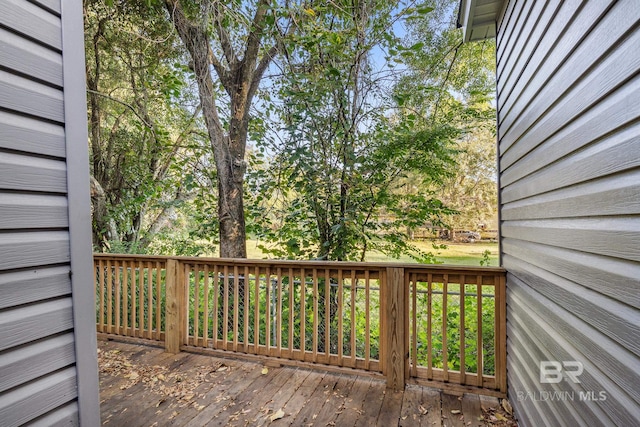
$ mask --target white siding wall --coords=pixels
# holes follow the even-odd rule
[[[508,377],[510,399],[523,426],[638,425],[640,416],[640,6],[636,0],[540,1],[509,0],[498,27],[497,47],[499,150],[503,266],[508,270],[507,289]],[[578,384],[566,379],[557,384],[540,382],[539,362],[548,361],[579,361],[585,367]],[[605,400],[587,401],[580,393],[595,392],[595,398]]]
[[[81,0],[57,0],[1,0],[0,5],[0,426],[15,426],[30,423],[41,425],[97,425],[97,376],[95,370],[95,336],[87,335],[80,323],[94,323],[94,317],[80,318],[74,305],[86,291],[75,292],[82,284],[72,279],[72,272],[82,278],[89,265],[74,259],[72,246],[90,250],[90,240],[83,247],[82,234],[68,219],[76,215],[89,217],[83,205],[74,202],[80,195],[72,181],[88,180],[68,153],[68,147],[86,153],[86,104],[82,101],[70,99],[65,90],[69,78],[83,82]],[[80,350],[77,339],[87,337]],[[63,50],[70,56],[63,61]],[[84,88],[81,83],[79,88],[84,98]],[[64,28],[75,21],[72,28]]]

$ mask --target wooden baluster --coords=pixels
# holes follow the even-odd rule
[[[132,272],[131,295],[131,328],[129,336],[133,337],[137,337],[137,330],[136,326],[137,318],[137,287],[140,275],[142,274],[140,265],[140,261],[135,260],[137,261],[133,261],[134,269]],[[135,277],[137,272],[138,278]]]
[[[292,267],[289,270],[289,296],[288,301],[289,299],[288,330],[288,341],[289,357],[293,359],[294,342],[293,344],[294,336],[294,301],[295,297],[294,288],[294,283],[295,279]]]
[[[279,266],[276,270],[276,296],[275,294],[276,302],[275,300],[276,308],[275,306],[276,314],[276,341],[274,344],[276,348],[276,354],[280,356],[282,349],[282,270]]]
[[[152,338],[152,317],[153,295],[153,274],[152,263],[148,261],[147,266],[147,327],[146,336],[149,340]]]
[[[194,265],[184,263],[182,268],[178,269],[179,274],[178,277],[178,288],[180,292],[179,297],[182,305],[180,321],[182,345],[189,345],[189,322],[190,298],[190,275]]]
[[[367,269],[365,272],[365,369],[368,370],[370,369],[370,338],[371,334],[370,327],[370,271]]]
[[[338,308],[337,312],[338,324],[338,344],[337,348],[338,358],[338,362],[339,366],[343,366],[343,349],[344,345],[343,328],[343,303],[344,305],[343,296],[343,270],[338,268],[338,286],[337,290],[338,294]]]
[[[140,277],[138,277],[139,292],[138,295],[138,335],[140,338],[144,337],[144,284],[145,276],[144,272],[145,270],[144,266],[146,263],[140,261]]]
[[[240,309],[239,290],[240,287],[239,282],[239,270],[237,264],[234,267],[234,278],[233,282],[234,294],[234,300],[233,323],[233,351],[238,351],[239,325],[239,313]]]
[[[459,302],[460,310],[459,317],[460,343],[459,347],[460,351],[460,384],[466,384],[465,350],[465,275],[461,273],[460,278],[460,283]]]
[[[209,343],[209,311],[209,264],[204,264],[204,278],[203,285],[204,289],[203,302],[203,328],[202,335],[203,339],[201,345],[204,347],[208,347]]]
[[[99,314],[100,318],[99,323],[99,332],[106,332],[105,323],[105,265],[104,261],[100,258],[99,265],[99,271],[98,278],[99,276],[100,298],[100,303]]]
[[[265,312],[265,344],[267,355],[270,355],[271,343],[271,296],[272,291],[271,286],[271,268],[267,266],[265,276],[266,295]]]
[[[122,285],[123,303],[122,310],[123,314],[122,319],[122,335],[128,335],[128,318],[129,314],[128,301],[128,261],[123,261]]]
[[[144,267],[144,263],[140,262],[139,288],[138,303],[138,325],[137,336],[142,338],[144,329],[144,288],[145,290],[144,282],[145,278]]]
[[[306,284],[305,269],[301,267],[300,274],[300,335],[300,340],[301,360],[305,360],[306,342]]]
[[[325,345],[326,363],[330,362],[331,349],[330,330],[330,322],[331,318],[330,313],[330,289],[331,285],[330,274],[330,270],[325,268]]]
[[[112,260],[107,260],[107,333],[114,333],[113,328],[113,285],[112,264]]]
[[[115,334],[121,334],[121,327],[120,329],[121,321],[121,294],[120,271],[120,264],[118,261],[114,261],[115,277],[114,281],[115,291]]]
[[[156,280],[155,289],[156,293],[155,306],[155,339],[159,341],[161,338],[161,287],[162,280],[161,277],[161,272],[162,266],[159,260],[156,264]]]
[[[244,270],[244,286],[243,299],[244,303],[243,310],[243,340],[244,352],[249,353],[249,341],[248,337],[249,331],[249,315],[251,306],[251,302],[249,290],[249,284],[250,280],[249,271],[249,267],[245,265]]]
[[[418,291],[417,278],[415,273],[410,274],[411,296],[411,301],[412,307],[410,320],[412,329],[411,332],[411,338],[410,342],[412,343],[411,362],[412,376],[417,377],[417,343],[418,339],[417,322],[418,318],[417,313],[417,307]]]
[[[254,286],[254,326],[253,333],[254,337],[253,341],[254,347],[254,354],[259,354],[260,338],[260,291],[259,287],[260,281],[260,268],[257,264],[255,267]]]
[[[432,343],[433,327],[432,323],[433,295],[433,278],[432,273],[427,273],[427,283],[428,287],[427,292],[427,347],[428,351],[427,356],[427,379],[433,379],[433,350]]]
[[[483,339],[482,334],[483,330],[482,319],[482,276],[478,275],[476,280],[477,286],[476,290],[477,310],[477,377],[477,381],[476,385],[479,387],[483,387]]]
[[[193,345],[198,346],[200,341],[199,316],[200,298],[199,300],[200,286],[200,266],[196,263],[193,268],[194,280],[194,291],[193,324]],[[190,282],[190,280],[187,281]]]
[[[312,350],[313,352],[312,360],[315,364],[317,362],[318,338],[318,326],[319,304],[319,300],[318,277],[317,270],[315,267],[313,270],[313,325]]]
[[[229,314],[229,286],[228,267],[226,264],[223,269],[223,329],[223,335],[222,339],[223,349],[227,350],[228,336]]]
[[[443,300],[442,305],[442,347],[443,379],[445,382],[449,380],[448,369],[449,371],[448,362],[448,353],[447,330],[448,306],[448,276],[449,275],[445,274],[443,280],[443,289],[442,296]]]
[[[351,272],[351,278],[350,276],[351,283],[350,294],[351,302],[350,300],[351,308],[351,319],[350,338],[351,336],[350,345],[351,367],[356,367],[356,355],[357,351],[356,344],[356,288],[357,286],[356,271],[354,268]]]
[[[220,309],[219,305],[220,299],[220,279],[219,277],[220,273],[218,265],[214,263],[213,270],[213,274],[212,278],[213,282],[213,325],[213,348],[219,349],[219,340],[220,318]]]

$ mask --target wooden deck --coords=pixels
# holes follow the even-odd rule
[[[404,392],[393,392],[386,389],[384,379],[291,367],[270,367],[251,361],[187,353],[170,354],[159,348],[112,341],[99,341],[101,417],[103,425],[120,426],[308,426],[486,426],[483,409],[500,406],[496,398],[467,394],[461,397],[442,393],[438,390],[409,384]]]

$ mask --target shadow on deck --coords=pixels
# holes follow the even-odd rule
[[[160,348],[109,341],[99,341],[100,391],[102,425],[118,426],[263,426],[454,426],[516,425],[512,420],[505,419],[497,398],[468,394],[457,396],[443,393],[439,390],[409,384],[403,392],[394,392],[386,389],[384,380],[366,376],[333,373],[292,367],[267,367],[257,362],[186,353],[170,354]]]

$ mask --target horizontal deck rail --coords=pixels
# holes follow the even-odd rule
[[[377,372],[385,376],[389,387],[401,390],[409,378],[463,385],[506,392],[505,272],[501,268],[466,267],[411,264],[257,260],[94,254],[97,332],[163,342],[168,352],[178,352],[182,349],[213,349]]]

